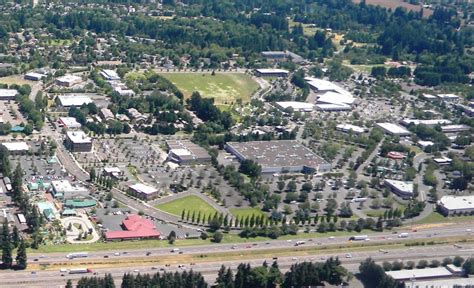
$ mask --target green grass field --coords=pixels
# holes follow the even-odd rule
[[[257,208],[231,208],[230,211],[234,217],[238,217],[240,218],[254,215],[257,216],[264,215],[266,214],[259,209]]]
[[[413,223],[414,224],[426,224],[447,223],[457,223],[469,221],[473,221],[474,220],[474,216],[458,216],[446,217],[442,215],[437,212],[433,211],[433,212],[423,219],[420,220]]]
[[[177,216],[181,216],[182,211],[184,210],[192,212],[196,211],[196,213],[199,212],[204,215],[208,215],[210,214],[215,215],[216,211],[213,207],[199,197],[191,195],[162,204],[156,205],[155,207],[160,210],[173,214]]]
[[[239,99],[244,103],[249,102],[252,95],[259,88],[258,84],[247,75],[243,73],[217,73],[213,76],[209,73],[163,73],[162,75],[173,83],[182,91],[186,98],[190,97],[194,91],[198,91],[204,98],[214,98],[216,104],[220,106],[223,105],[230,105],[234,103]]]

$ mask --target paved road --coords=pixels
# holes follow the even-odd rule
[[[444,246],[423,246],[393,250],[387,250],[387,253],[380,251],[368,251],[352,252],[349,257],[346,253],[342,252],[331,254],[325,254],[283,257],[279,257],[277,261],[282,272],[286,272],[292,264],[303,261],[324,261],[329,257],[339,257],[343,266],[352,272],[357,272],[358,268],[360,262],[370,257],[380,263],[382,261],[408,260],[417,261],[421,259],[429,260],[434,259],[442,260],[445,257],[451,257],[455,255],[465,255],[474,249],[472,245],[460,248],[450,245]],[[122,263],[122,267],[106,267],[93,269],[93,271],[99,275],[106,273],[111,273],[119,286],[123,273],[155,273],[163,269],[169,272],[179,271],[191,269],[202,273],[207,281],[212,284],[221,265],[235,269],[239,263],[243,261],[249,263],[253,266],[261,265],[266,260],[269,264],[274,260],[268,257],[262,258],[258,258],[246,261],[242,260],[219,261],[207,262],[198,262],[193,265],[186,263],[178,264],[185,265],[185,268],[179,268],[178,265],[171,265],[168,268],[163,265],[148,265],[133,267],[126,267],[126,263]],[[33,275],[31,271],[16,271],[6,270],[0,272],[0,281],[3,287],[59,287],[66,284],[67,278],[76,281],[85,274],[72,274],[62,273],[56,270],[35,271]]]
[[[387,244],[392,241],[405,241],[415,239],[428,239],[432,240],[439,237],[468,236],[472,236],[471,232],[466,232],[466,224],[462,225],[455,224],[444,227],[432,227],[424,229],[419,229],[417,233],[406,229],[401,229],[397,232],[409,232],[408,238],[399,238],[392,232],[374,233],[368,234],[371,243]],[[192,254],[215,253],[230,251],[246,251],[261,250],[282,249],[294,247],[298,239],[292,240],[277,240],[235,244],[214,244],[194,246],[178,247],[183,254]],[[171,248],[168,247],[164,248],[152,248],[134,249],[119,251],[114,250],[90,252],[87,260],[102,259],[106,256],[113,257],[116,252],[121,252],[121,258],[144,257],[148,251],[153,256],[168,255],[172,255]],[[303,237],[300,239],[305,241],[304,247],[317,247],[349,245],[348,236],[324,237],[305,239]],[[66,253],[49,253],[44,255],[34,254],[29,254],[29,261],[33,263],[43,264],[54,263],[67,260]],[[127,251],[127,255],[122,253]]]

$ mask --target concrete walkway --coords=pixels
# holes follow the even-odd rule
[[[99,240],[100,237],[89,220],[84,217],[86,216],[78,217],[68,217],[61,220],[63,225],[66,229],[71,223],[71,231],[67,231],[66,234],[67,241],[74,244],[86,244],[93,243]],[[84,231],[88,231],[89,228],[92,228],[92,239],[88,240],[77,240],[77,236]],[[82,231],[73,225],[78,224],[82,226]]]

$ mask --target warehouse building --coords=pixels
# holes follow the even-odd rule
[[[66,133],[65,146],[72,152],[90,152],[92,149],[92,138],[88,137],[83,131],[67,131]]]
[[[272,141],[261,141],[239,142],[228,142],[225,146],[226,151],[236,156],[239,161],[248,160],[252,160],[262,166],[262,173],[303,173],[326,172],[331,169],[331,165],[323,159],[315,154],[309,149],[295,140],[274,140]]]
[[[280,69],[265,69],[261,68],[263,69],[256,69],[255,71],[257,76],[262,77],[286,77],[289,75],[289,71],[288,70]]]
[[[304,61],[303,57],[297,54],[290,51],[265,51],[261,52],[262,57],[271,60],[283,61],[290,60],[295,63],[300,63]]]
[[[397,124],[391,123],[385,122],[387,123],[376,123],[376,127],[380,128],[381,129],[387,134],[394,136],[407,136],[411,134],[411,132],[401,126]]]
[[[80,83],[82,82],[82,78],[78,76],[74,75],[66,75],[56,79],[56,84],[60,86],[66,87],[70,87]]]
[[[427,120],[409,119],[403,119],[401,122],[401,124],[405,126],[409,126],[410,124],[417,125],[424,125],[432,127],[438,125],[448,125],[452,123],[450,120],[444,119],[431,119]]]
[[[360,134],[365,132],[365,129],[362,127],[349,124],[340,124],[336,126],[336,130],[348,133]]]
[[[15,89],[0,89],[0,100],[2,101],[15,100],[16,96],[19,94],[17,90]]]
[[[437,94],[438,98],[443,101],[450,102],[458,101],[460,98],[460,96],[453,94]]]
[[[5,147],[8,150],[9,154],[17,154],[15,155],[22,154],[27,154],[30,149],[30,148],[26,142],[3,142],[1,145]]]
[[[56,97],[57,104],[58,104],[63,107],[67,108],[72,107],[79,107],[85,104],[93,103],[93,101],[89,96],[82,94],[68,94],[64,95],[60,95]]]
[[[385,179],[384,182],[385,187],[389,189],[395,194],[403,198],[408,198],[413,196],[413,193],[414,187],[412,182],[401,181],[397,180]]]
[[[280,102],[277,102],[275,103],[280,109],[285,110],[289,108],[290,108],[294,111],[303,112],[312,112],[314,108],[314,105],[310,103],[293,101],[284,101]]]
[[[441,214],[447,216],[459,214],[467,214],[474,215],[474,196],[443,196],[437,203],[437,207]]]
[[[99,113],[102,119],[105,121],[113,120],[115,118],[114,115],[110,109],[106,108],[101,108]]]
[[[434,268],[414,269],[407,269],[394,271],[387,271],[386,274],[390,276],[397,281],[402,282],[407,281],[426,280],[430,279],[449,278],[457,276],[456,274],[452,272],[446,267],[438,267]]]
[[[352,110],[352,106],[348,105],[340,104],[316,104],[315,106],[317,111],[333,112],[348,111]]]
[[[128,192],[135,197],[145,200],[150,200],[156,198],[159,194],[159,190],[153,187],[140,183],[135,183],[137,184],[130,185],[129,188]]]
[[[207,150],[192,142],[188,140],[170,140],[166,142],[169,152],[168,156],[168,160],[177,163],[181,165],[200,164],[205,164],[211,162],[211,157],[207,151]]]
[[[50,191],[53,197],[61,200],[72,199],[81,199],[86,198],[90,196],[88,189],[82,186],[73,185],[67,180],[52,180],[51,183],[51,189]]]

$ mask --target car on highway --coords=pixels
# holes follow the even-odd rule
[[[173,252],[171,253],[176,252],[180,251],[180,249],[178,248],[174,248],[169,252]]]
[[[158,268],[154,266],[150,268],[153,270],[157,270]]]
[[[347,258],[352,258],[352,254],[348,253],[344,256]]]
[[[146,256],[152,255],[150,254],[152,253],[148,251],[146,254]]]
[[[121,255],[120,252],[117,252],[113,254],[116,256],[120,256]]]
[[[133,272],[138,273],[141,271],[138,269],[134,269]]]
[[[330,236],[329,238],[328,236],[328,239],[333,240],[336,238],[334,236]]]
[[[230,248],[232,249],[236,249],[237,247],[238,246],[234,245]]]

